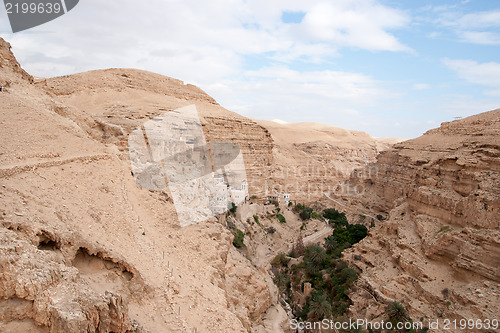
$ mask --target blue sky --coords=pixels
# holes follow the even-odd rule
[[[128,67],[144,69],[180,79],[201,87],[228,109],[256,119],[279,119],[290,122],[313,121],[367,132],[375,136],[416,137],[444,122],[500,107],[500,4],[496,1],[474,0],[441,1],[351,0],[273,0],[215,0],[208,2],[193,0],[150,0],[146,2],[127,0],[81,0],[77,7],[59,19],[28,31],[11,34],[4,8],[0,12],[0,36],[11,42],[14,51],[24,68],[34,75],[48,77],[108,67]]]

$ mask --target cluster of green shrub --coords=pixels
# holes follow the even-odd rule
[[[386,308],[385,314],[387,315],[389,322],[391,322],[393,329],[387,329],[386,332],[417,333],[423,333],[428,332],[429,328],[423,325],[422,321],[417,325],[403,325],[401,329],[397,329],[399,323],[413,323],[413,321],[410,317],[403,305],[399,301],[390,302]]]
[[[244,233],[240,230],[237,228],[235,224],[229,221],[227,223],[228,228],[234,236],[232,244],[237,248],[244,248],[246,247],[244,243]]]
[[[357,272],[343,261],[328,254],[324,247],[320,245],[311,245],[304,248],[303,260],[299,263],[289,266],[290,256],[283,253],[278,254],[273,260],[272,264],[275,275],[274,282],[279,287],[280,291],[286,295],[298,319],[305,321],[317,321],[326,318],[339,318],[345,313],[350,304],[348,296],[348,292],[357,278]],[[296,299],[293,291],[304,290],[304,283],[310,283],[313,289],[312,294],[308,296],[304,305],[300,306],[299,299]]]
[[[328,236],[325,240],[325,247],[328,253],[335,257],[340,257],[343,251],[348,248],[357,243],[367,236],[368,230],[365,225],[357,224],[348,224],[345,226],[338,226],[333,230],[332,235]]]
[[[367,236],[367,229],[364,225],[356,224],[349,224],[345,215],[333,209],[325,209],[322,215],[330,221],[335,227],[332,233],[322,245],[310,245],[305,248],[300,237],[288,255],[284,253],[278,254],[272,261],[273,272],[275,276],[274,281],[281,291],[287,296],[296,316],[301,320],[314,321],[326,318],[341,318],[347,310],[350,304],[348,292],[357,278],[357,271],[347,265],[341,258],[343,251]],[[295,291],[304,291],[304,283],[310,283],[313,289],[312,294],[307,297],[304,306],[300,305]],[[312,213],[312,209],[299,204],[295,206],[295,211],[299,213],[308,212]],[[289,265],[291,257],[303,259],[295,264]]]
[[[294,207],[294,211],[299,214],[299,216],[302,220],[306,220],[310,219],[313,212],[313,209],[309,207],[303,205],[299,203]]]
[[[328,220],[330,224],[335,225],[335,227],[340,226],[344,226],[348,225],[348,221],[345,213],[341,212],[340,212],[334,208],[328,208],[323,211],[323,217],[324,217]]]
[[[293,211],[298,214],[299,214],[299,216],[303,221],[308,220],[312,218],[319,218],[319,214],[313,210],[313,208],[308,207],[300,203],[299,203],[294,206]]]
[[[274,234],[276,231],[277,230],[273,227],[271,226],[266,229],[267,233],[272,234]]]
[[[237,248],[242,248],[246,247],[244,243],[244,234],[241,230],[237,229],[236,228],[233,232],[234,238],[232,244]]]

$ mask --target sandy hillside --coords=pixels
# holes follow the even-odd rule
[[[216,219],[185,228],[179,228],[173,203],[168,193],[160,191],[153,192],[138,187],[130,173],[130,163],[122,142],[128,132],[143,120],[162,110],[199,102],[204,115],[212,117],[207,122],[219,121],[222,115],[259,128],[254,122],[223,110],[199,89],[175,80],[133,70],[113,70],[37,82],[22,70],[11,53],[9,44],[0,39],[0,79],[4,90],[0,95],[1,124],[0,179],[0,332],[195,332],[248,332],[257,323],[271,304],[271,297],[263,273],[259,271],[232,246],[232,234]],[[143,76],[143,82],[138,77],[135,84],[151,81],[147,89],[157,90],[149,96],[135,87],[127,88],[128,76]],[[266,131],[253,131],[249,139],[260,141],[254,150],[265,149]]]
[[[500,110],[496,110],[443,125],[421,137],[392,145],[399,140],[374,138],[365,133],[310,123],[288,124],[253,120],[226,110],[200,89],[175,79],[143,71],[127,69],[108,69],[48,79],[33,78],[20,67],[6,42],[0,39],[0,83],[5,89],[0,95],[0,332],[281,332],[287,313],[278,303],[277,293],[268,270],[270,261],[277,252],[288,250],[304,224],[285,205],[280,208],[288,223],[279,224],[275,216],[277,207],[257,204],[268,194],[289,192],[293,201],[311,202],[323,201],[363,220],[378,213],[386,219],[370,230],[371,235],[347,253],[346,258],[363,272],[352,298],[352,315],[379,319],[389,301],[402,301],[413,318],[493,318],[500,310],[497,303],[500,296],[499,185]],[[170,192],[140,188],[132,175],[127,147],[128,134],[148,120],[175,109],[193,104],[197,106],[207,142],[237,142],[244,154],[250,193],[258,198],[238,208],[236,216],[221,216],[181,229]],[[310,221],[301,234],[309,244],[323,239],[331,230],[321,219]],[[232,224],[244,232],[247,248],[238,251],[232,244],[234,236],[228,228]],[[324,199],[327,192],[335,201]]]
[[[150,119],[178,108],[194,104],[198,110],[207,142],[237,142],[245,158],[250,194],[265,198],[268,170],[276,170],[274,158],[282,158],[290,148],[270,133],[273,129],[224,109],[200,89],[177,80],[144,71],[127,69],[108,69],[48,79],[34,78],[20,68],[7,42],[0,39],[0,83],[5,89],[0,95],[1,123],[0,182],[0,331],[17,332],[281,332],[281,324],[287,317],[277,304],[277,293],[267,269],[274,252],[287,250],[302,224],[289,210],[286,214],[289,224],[276,226],[277,230],[272,236],[265,230],[278,222],[267,215],[258,204],[241,209],[236,225],[244,231],[248,244],[247,249],[239,251],[232,245],[233,237],[223,216],[184,228],[179,226],[172,198],[168,191],[151,191],[138,187],[131,172],[127,144],[128,134]],[[356,150],[342,144],[345,140],[321,135],[313,144],[316,150],[326,145],[347,160],[363,161]],[[328,231],[323,221],[312,221],[302,235],[310,241],[322,240]],[[379,149],[372,139],[365,135],[371,155]],[[308,151],[307,142],[297,142],[308,156],[321,153]],[[254,214],[263,214],[262,225],[251,223]]]
[[[342,185],[355,169],[375,161],[376,156],[382,151],[386,150],[402,139],[388,138],[375,138],[363,132],[348,130],[332,126],[309,122],[301,123],[284,123],[273,121],[257,120],[257,123],[269,131],[273,140],[273,164],[267,171],[269,192],[287,192],[291,194],[291,199],[305,202],[324,201],[324,192],[339,195],[346,194],[349,190]]]
[[[92,138],[105,144],[114,144],[122,151],[126,151],[128,135],[137,127],[142,125],[148,120],[179,108],[195,105],[199,115],[207,142],[231,142],[239,145],[243,153],[248,172],[249,190],[255,194],[263,191],[260,176],[267,165],[272,163],[272,141],[267,131],[253,121],[223,108],[199,88],[171,78],[145,71],[130,69],[109,69],[83,73],[37,81],[36,85],[47,91],[53,98],[55,111],[64,117],[72,120]]]

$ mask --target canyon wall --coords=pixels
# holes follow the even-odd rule
[[[114,143],[122,150],[126,150],[128,136],[136,127],[140,126],[148,120],[170,111],[190,105],[196,106],[207,142],[228,142],[238,144],[243,153],[251,195],[263,194],[263,183],[260,176],[264,173],[265,168],[273,163],[272,147],[273,143],[268,131],[254,121],[225,109],[199,88],[175,79],[144,71],[129,69],[107,69],[42,80],[37,84],[51,93],[56,101],[55,111],[75,121],[92,137],[104,143]]]
[[[377,213],[386,218],[370,231],[370,236],[346,255],[363,273],[356,292],[353,297],[355,304],[351,310],[358,316],[378,317],[382,315],[385,304],[394,300],[403,301],[415,318],[492,319],[499,313],[500,277],[500,109],[455,121],[446,123],[418,138],[397,144],[391,149],[380,154],[375,164],[369,167],[377,170],[372,177],[365,179],[351,179],[352,186],[361,185],[365,193],[350,198],[352,204]]]
[[[250,120],[224,110],[199,89],[176,80],[141,71],[127,70],[111,70],[81,74],[54,79],[34,79],[21,69],[11,52],[9,44],[0,39],[0,83],[4,88],[0,95],[0,143],[0,332],[192,332],[263,332],[262,320],[272,301],[265,273],[259,270],[232,245],[233,234],[215,218],[182,229],[179,225],[174,205],[168,191],[151,191],[138,187],[131,172],[126,144],[127,134],[137,126],[155,116],[181,106],[197,104],[202,116],[227,118],[227,122],[249,127],[248,140],[256,140],[254,157],[265,159],[270,139],[264,130]],[[228,137],[236,140],[238,133],[229,133]]]
[[[272,151],[273,163],[267,166],[261,176],[265,181],[267,192],[272,195],[285,192],[290,194],[290,200],[309,204],[316,203],[330,204],[325,194],[335,197],[340,197],[350,192],[350,188],[346,184],[353,171],[375,161],[377,156],[381,151],[385,151],[401,139],[387,138],[375,138],[363,132],[348,130],[328,125],[313,123],[288,123],[259,120],[258,123],[269,131],[273,140],[273,147]]]

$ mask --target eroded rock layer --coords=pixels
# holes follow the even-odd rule
[[[128,133],[144,122],[164,112],[187,105],[196,104],[202,116],[222,118],[244,129],[219,138],[215,128],[214,141],[241,140],[248,126],[247,144],[248,158],[265,158],[267,132],[250,120],[224,110],[199,89],[176,80],[141,71],[127,70],[109,70],[47,80],[32,78],[22,70],[12,54],[8,43],[0,40],[0,83],[4,88],[0,95],[0,332],[244,332],[261,330],[261,319],[272,303],[265,272],[259,270],[232,245],[233,234],[216,218],[184,228],[179,226],[174,205],[168,192],[147,190],[137,186],[131,172],[126,143]],[[220,126],[209,118],[208,123]]]
[[[391,149],[379,155],[375,164],[369,167],[377,169],[373,176],[365,180],[351,179],[353,185],[362,185],[366,192],[350,200],[386,217],[370,232],[371,236],[359,244],[348,256],[363,272],[357,292],[353,297],[355,304],[351,311],[359,316],[381,316],[385,304],[393,300],[403,301],[409,307],[415,318],[425,317],[431,319],[440,317],[475,319],[496,318],[495,314],[499,313],[500,277],[500,110],[495,110],[464,119],[442,124],[440,128],[429,131],[422,137],[397,144]]]

